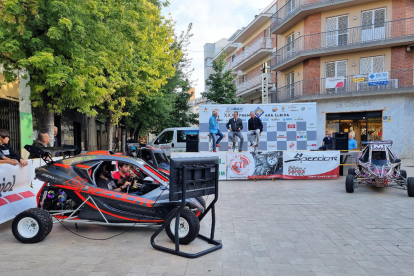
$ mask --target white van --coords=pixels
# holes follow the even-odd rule
[[[199,127],[181,127],[179,128],[169,128],[165,129],[150,143],[148,145],[164,150],[165,154],[170,158],[171,152],[186,152],[186,135],[199,135]]]

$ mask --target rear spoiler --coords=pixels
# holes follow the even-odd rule
[[[372,145],[376,144],[381,145],[393,145],[393,141],[391,140],[388,140],[384,141],[362,141],[361,144],[364,145]]]
[[[43,148],[30,145],[25,145],[24,147],[28,152],[36,155],[41,157],[46,163],[53,163],[52,156],[58,153],[62,154],[64,158],[67,157],[73,156],[78,154],[81,152],[78,147],[77,147],[73,145],[69,145],[57,147],[43,147]]]

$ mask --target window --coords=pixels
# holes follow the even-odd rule
[[[158,164],[160,164],[164,163],[168,165],[169,164],[170,164],[169,160],[168,159],[164,153],[154,153],[156,159]]]
[[[373,10],[363,11],[361,15],[361,42],[368,41],[379,40],[385,38],[385,27],[386,9],[382,8]]]
[[[199,131],[197,130],[178,130],[177,133],[177,142],[186,142],[186,135],[198,135],[199,133]]]
[[[159,137],[155,142],[154,144],[164,144],[171,143],[173,139],[174,131],[167,131],[163,133],[159,136]]]
[[[347,73],[347,60],[341,60],[343,61],[339,61],[327,62],[325,65],[325,77],[327,78],[340,77],[346,77]],[[346,79],[344,82],[344,87],[326,89],[327,93],[338,92],[342,92],[346,91]]]
[[[141,152],[141,157],[145,162],[150,163],[149,161],[151,161],[152,164],[152,158],[151,151],[148,149],[142,149]]]
[[[286,78],[287,92],[288,93],[287,97],[289,98],[293,98],[294,96],[294,72],[293,72],[286,74]]]
[[[289,34],[291,35],[286,36],[286,48],[287,56],[289,56],[293,54],[294,50],[294,33]]]
[[[295,0],[290,0],[290,1],[286,3],[287,14],[288,14],[292,13],[295,9],[296,8],[295,5]]]
[[[329,47],[334,47],[339,46],[346,45],[348,41],[348,15],[341,15],[343,16],[331,17],[326,19],[326,46]]]
[[[382,55],[380,56],[368,57],[360,59],[360,74],[364,74],[369,75],[367,74],[373,73],[384,72],[385,70],[385,57],[386,56]]]
[[[233,54],[231,57],[231,61],[234,62],[235,57],[236,59],[236,54]]]

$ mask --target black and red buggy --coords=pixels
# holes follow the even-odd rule
[[[28,151],[40,154],[47,164],[35,170],[36,178],[44,183],[37,196],[37,208],[30,209],[17,215],[12,224],[12,231],[17,240],[24,243],[35,243],[41,241],[51,232],[53,224],[57,222],[65,223],[141,227],[155,225],[160,225],[173,215],[178,203],[169,201],[169,174],[160,171],[140,159],[126,156],[112,154],[108,151],[99,151],[86,153],[70,157],[70,153],[76,151],[70,147],[53,148],[45,150],[31,146],[25,146]],[[99,169],[103,166],[116,169],[115,162],[123,162],[131,165],[136,175],[145,175],[144,179],[137,179],[138,184],[124,193],[97,187],[96,181]],[[191,242],[197,237],[200,227],[199,218],[206,208],[206,203],[203,197],[189,198],[185,202],[186,208],[181,212],[178,231],[180,244],[187,244]],[[170,226],[165,228],[170,239],[174,241],[175,237],[175,217]],[[67,156],[61,161],[52,161],[51,156],[58,152]]]

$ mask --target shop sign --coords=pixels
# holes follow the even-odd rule
[[[388,121],[386,122],[391,122],[392,120],[391,116],[383,116],[383,121],[385,122]]]
[[[326,87],[328,89],[344,87],[344,77],[334,77],[332,78],[326,78],[325,88]]]
[[[388,72],[381,72],[379,73],[371,73],[369,76],[369,86],[387,85],[388,83]]]
[[[353,78],[353,82],[363,82],[365,80],[365,76],[363,75],[354,75]]]

